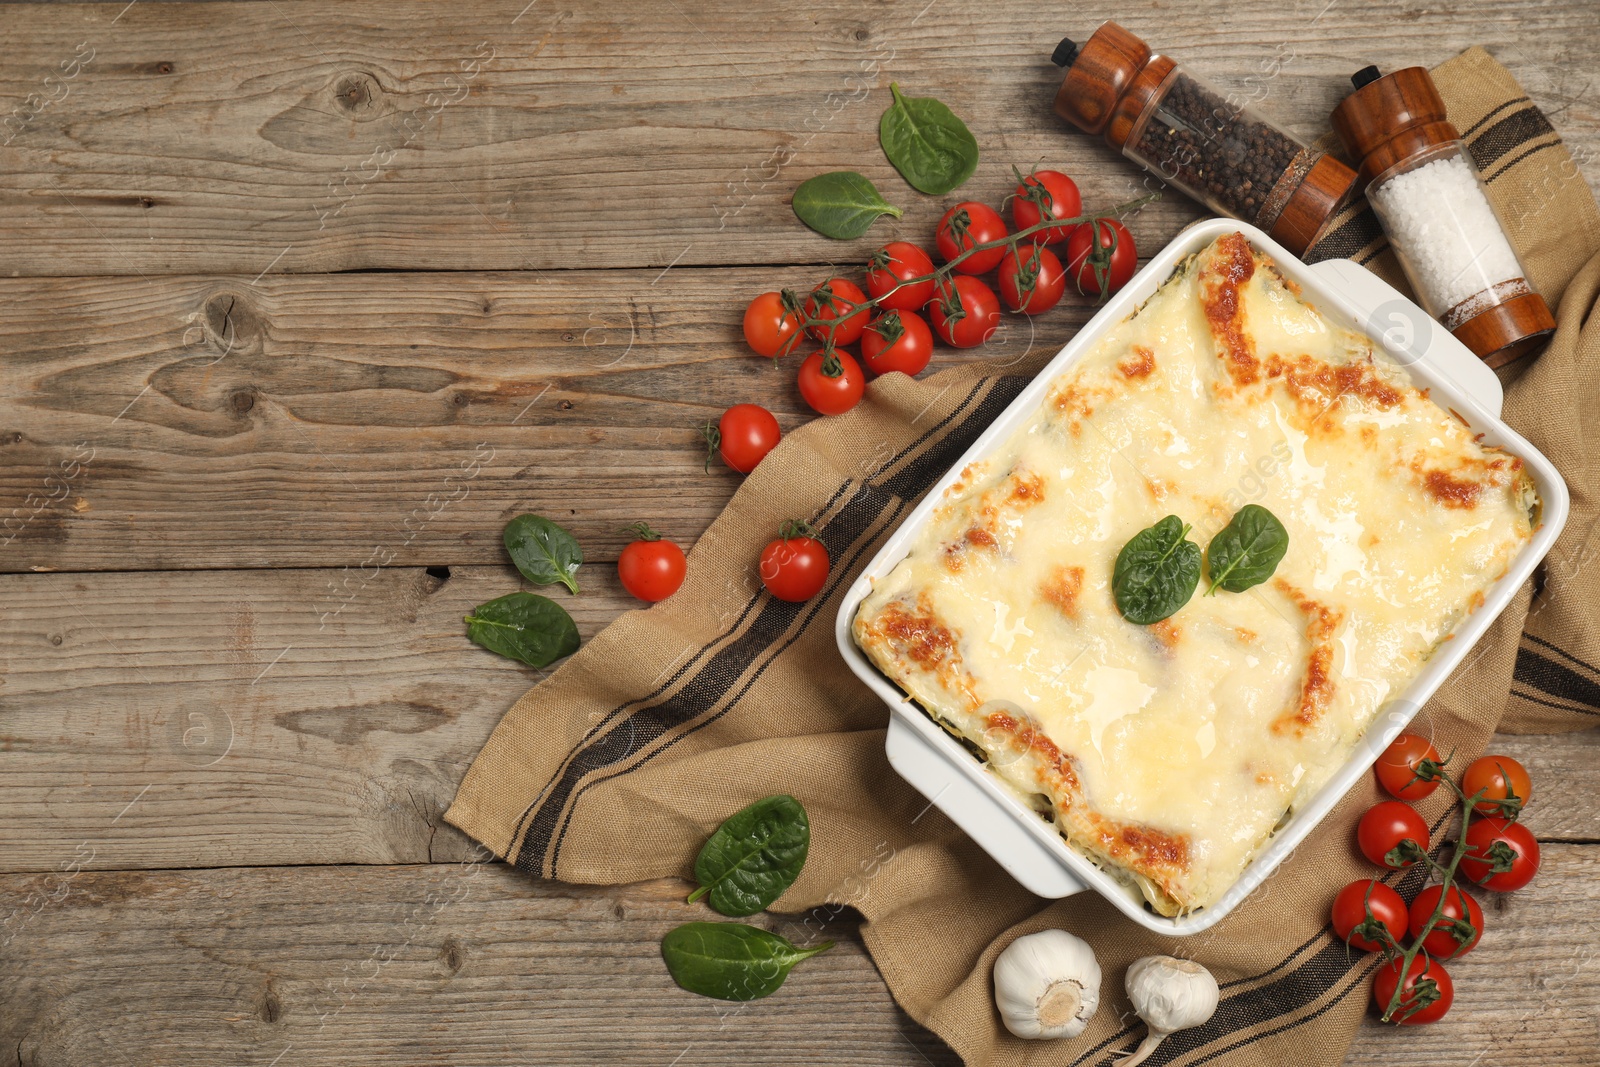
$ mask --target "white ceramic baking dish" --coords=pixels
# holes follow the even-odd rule
[[[1465,657],[1552,546],[1569,515],[1569,493],[1552,463],[1498,418],[1503,395],[1498,379],[1480,360],[1407,298],[1360,266],[1344,260],[1305,265],[1254,226],[1216,218],[1190,226],[1156,256],[1083,327],[910,512],[846,594],[836,621],[837,643],[847,664],[891,709],[885,749],[893,768],[965,831],[1022,885],[1043,898],[1060,898],[1092,888],[1141,925],[1169,936],[1200,933],[1223,918],[1260,884],[1322,820]],[[1104,871],[1068,845],[1053,825],[1024,805],[964,747],[934,721],[859,651],[851,636],[851,620],[876,579],[889,573],[907,554],[923,521],[968,464],[987,455],[1035,412],[1051,382],[1094,347],[1098,340],[1154,293],[1182,259],[1230,231],[1241,232],[1326,315],[1370,337],[1403,364],[1440,405],[1455,410],[1490,443],[1522,458],[1542,501],[1541,524],[1503,578],[1489,590],[1482,608],[1467,617],[1404,693],[1386,703],[1349,760],[1310,801],[1289,818],[1218,903],[1180,918],[1163,917],[1148,909],[1137,891]]]

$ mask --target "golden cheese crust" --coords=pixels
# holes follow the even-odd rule
[[[1370,342],[1322,317],[1241,235],[1232,233],[1185,262],[1149,301],[1050,386],[1036,414],[993,453],[966,469],[933,510],[907,558],[876,584],[854,619],[854,638],[867,655],[940,723],[970,743],[1000,780],[1053,820],[1071,846],[1136,888],[1156,912],[1174,916],[1211,904],[1231,886],[1287,814],[1342,764],[1383,703],[1403,689],[1531,536],[1535,494],[1519,459],[1483,445],[1459,416],[1441,408]],[[1267,506],[1290,530],[1290,549],[1272,580],[1242,594],[1200,595],[1154,627],[1122,620],[1108,587],[1114,557],[1133,534],[1171,513],[1194,525],[1191,537],[1203,547],[1244,503]]]

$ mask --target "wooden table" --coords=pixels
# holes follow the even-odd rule
[[[673,988],[656,955],[659,935],[688,913],[675,883],[595,890],[534,881],[485,862],[439,816],[490,728],[536,674],[466,642],[463,610],[516,586],[498,541],[504,520],[526,510],[561,518],[589,549],[585,594],[569,602],[586,637],[631,605],[613,576],[621,524],[644,517],[688,545],[737,488],[728,472],[703,473],[697,425],[737,400],[760,399],[790,428],[807,417],[786,368],[749,358],[739,340],[739,309],[758,290],[811,284],[895,233],[925,238],[942,206],[909,190],[884,163],[874,134],[891,79],[942,98],[968,119],[986,155],[966,194],[997,203],[1015,165],[1046,161],[1076,175],[1091,206],[1133,196],[1138,172],[1050,116],[1055,39],[1113,16],[1307,135],[1319,134],[1352,69],[1436,62],[1482,42],[1516,73],[1596,178],[1599,25],[1587,0],[1460,2],[1429,8],[1355,0],[1045,7],[952,0],[818,4],[766,16],[735,0],[417,4],[129,3],[0,7],[3,209],[0,219],[0,516],[8,516],[0,575],[0,1064],[706,1063],[953,1064],[955,1057],[896,1008],[846,922],[841,949],[808,965],[808,992],[734,1010]],[[1597,1064],[1600,741],[1584,736],[1499,738],[1539,782],[1527,820],[1546,844],[1536,887],[1495,903],[1485,944],[1458,968],[1458,1010],[1443,1024],[1414,1033],[1369,1026],[1358,1035],[1350,1064]],[[797,225],[786,199],[806,175],[859,168],[907,210],[857,244],[832,244]],[[1157,249],[1198,210],[1175,196],[1138,216],[1140,245]],[[1081,302],[1040,319],[1033,345],[1056,347],[1088,316]]]

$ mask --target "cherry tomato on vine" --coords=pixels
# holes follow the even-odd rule
[[[666,539],[641,521],[624,530],[636,534],[636,539],[625,547],[619,557],[617,565],[619,577],[626,591],[638,599],[653,603],[667,598],[681,588],[686,572],[686,559],[682,550],[673,542]]]
[[[1358,880],[1347,885],[1336,895],[1332,908],[1331,919],[1336,935],[1358,950],[1371,952],[1383,948],[1385,944],[1378,932],[1378,925],[1386,929],[1394,944],[1398,944],[1406,931],[1407,911],[1404,901],[1394,889],[1376,880]]]
[[[1531,791],[1531,782],[1527,770],[1517,761],[1507,756],[1485,755],[1469,765],[1461,781],[1461,789],[1469,798],[1483,789],[1485,797],[1474,806],[1480,812],[1509,816],[1517,814],[1528,801]],[[1513,798],[1518,802],[1508,811],[1502,811],[1502,805],[1495,802]]]
[[[1438,752],[1427,739],[1416,734],[1402,733],[1394,739],[1379,757],[1374,767],[1377,778],[1384,789],[1397,798],[1410,801],[1419,800],[1433,793],[1438,786],[1439,779],[1423,780],[1417,777],[1419,767],[1426,761],[1431,763],[1433,773],[1442,765]]]
[[[828,358],[820,351],[813,353],[806,358],[799,371],[798,384],[803,399],[821,415],[837,415],[848,411],[860,401],[864,392],[865,378],[860,365],[851,354],[840,349],[834,349]]]
[[[1414,858],[1407,859],[1402,855],[1394,856],[1396,862],[1389,862],[1389,854],[1399,849],[1404,841],[1410,840],[1425,853],[1430,842],[1427,826],[1421,815],[1408,805],[1399,801],[1384,801],[1375,805],[1363,815],[1358,825],[1357,838],[1360,850],[1370,862],[1393,869],[1408,867],[1418,860]]]
[[[1021,231],[1048,219],[1067,219],[1079,216],[1082,206],[1080,192],[1074,180],[1058,171],[1042,170],[1023,178],[1015,190],[1012,202],[1012,219],[1016,231]],[[1068,239],[1076,225],[1050,226],[1026,238],[1036,244],[1054,244]]]
[[[1067,247],[1067,270],[1082,295],[1108,295],[1121,289],[1134,274],[1137,266],[1137,251],[1133,237],[1123,224],[1114,220],[1102,219],[1079,225],[1070,236]],[[1091,252],[1096,243],[1098,236],[1098,248]]]
[[[775,358],[790,351],[798,340],[800,317],[797,309],[786,307],[783,295],[778,292],[767,292],[759,295],[752,300],[744,313],[743,330],[746,341],[757,354],[770,358]]]
[[[758,568],[760,579],[775,598],[791,602],[802,602],[816,595],[824,587],[830,567],[830,559],[826,547],[814,536],[816,532],[808,523],[791,520],[782,525],[779,538],[768,543],[761,555]]]
[[[897,371],[913,376],[925,369],[931,360],[933,345],[932,333],[924,320],[914,312],[896,310],[874,319],[863,334],[861,343],[862,361],[875,376]]]
[[[934,269],[933,261],[924,250],[909,242],[890,242],[877,252],[869,263],[866,277],[867,289],[873,298],[881,301],[879,307],[884,310],[916,311],[922,308],[933,294],[933,282],[931,278],[895,289],[901,282],[931,275]]]
[[[1047,311],[1060,301],[1065,292],[1066,274],[1056,255],[1042,245],[1032,246],[1018,246],[1008,250],[1000,265],[999,276],[1000,296],[1009,310],[1033,315]]]
[[[1403,989],[1391,1020],[1402,1025],[1417,1025],[1435,1022],[1444,1017],[1453,1002],[1453,982],[1439,961],[1418,954],[1406,967],[1403,987],[1401,981],[1403,958],[1397,957],[1380,966],[1374,978],[1373,996],[1380,1013],[1387,1012],[1398,986]]]
[[[732,406],[722,415],[715,427],[708,423],[704,429],[708,447],[706,462],[708,470],[711,452],[718,452],[729,468],[741,473],[750,473],[781,439],[781,430],[775,417],[766,409],[758,405],[745,403]]]
[[[816,287],[805,303],[806,317],[823,319],[825,323],[809,326],[808,331],[815,340],[826,344],[828,336],[828,324],[838,320],[838,325],[833,327],[832,341],[835,346],[853,344],[860,336],[870,317],[870,309],[864,307],[855,313],[850,310],[853,305],[865,305],[867,298],[860,288],[846,279],[834,278]]]
[[[972,246],[999,240],[1007,235],[1005,224],[998,213],[986,205],[979,202],[968,201],[957,204],[946,212],[937,226],[935,237],[937,249],[947,263]],[[955,271],[968,275],[980,275],[994,269],[1000,262],[1005,250],[1003,246],[976,252],[954,267]]]
[[[1540,848],[1532,833],[1520,823],[1514,823],[1492,816],[1473,821],[1464,837],[1469,853],[1461,860],[1460,869],[1464,876],[1486,889],[1497,892],[1508,892],[1523,888],[1536,877],[1540,862]]]
[[[956,275],[944,280],[927,306],[927,311],[935,334],[948,343],[961,348],[976,347],[986,342],[1000,325],[999,300],[993,290],[976,278],[963,275]]]
[[[1424,938],[1424,927],[1428,929],[1423,944],[1424,950],[1436,959],[1448,959],[1464,955],[1478,943],[1484,928],[1482,909],[1478,902],[1454,884],[1440,919],[1429,926],[1429,921],[1443,894],[1443,886],[1436,884],[1424,888],[1410,905],[1408,928],[1413,937]],[[1461,924],[1462,919],[1470,928]]]

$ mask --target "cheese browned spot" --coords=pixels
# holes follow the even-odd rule
[[[877,579],[854,619],[853,635],[868,657],[933,717],[980,752],[990,773],[1051,819],[1067,843],[1165,916],[1214,905],[1273,837],[1285,816],[1319,792],[1371,726],[1383,701],[1399,696],[1529,541],[1536,495],[1517,458],[1485,446],[1368,339],[1346,330],[1303,301],[1243,238],[1223,238],[1182,266],[1142,306],[1047,386],[1040,406],[968,468],[932,509],[901,562]],[[1285,525],[1290,545],[1272,580],[1242,593],[1195,594],[1162,623],[1137,627],[1121,617],[1109,588],[1118,554],[1131,538],[1169,514],[1202,529],[1220,529],[1246,502],[1262,504]]]
[[[1055,565],[1051,570],[1048,577],[1040,586],[1040,593],[1043,599],[1057,607],[1065,615],[1072,617],[1077,613],[1077,601],[1082,589],[1084,570],[1081,566]]]

